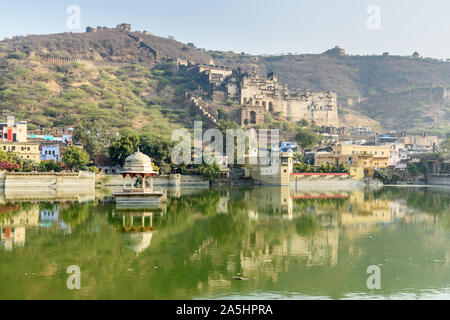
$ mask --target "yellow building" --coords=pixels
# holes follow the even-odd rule
[[[35,161],[40,161],[40,152],[38,143],[24,142],[8,142],[0,141],[0,150],[6,152],[10,152],[17,156],[20,159],[27,159]]]
[[[315,165],[330,164],[338,166],[342,163],[347,167],[361,167],[370,169],[377,168],[384,168],[389,166],[390,152],[390,146],[379,146],[357,145],[345,145],[339,144],[333,147],[332,152],[322,152],[316,153],[315,160]]]

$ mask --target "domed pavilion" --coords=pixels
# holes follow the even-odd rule
[[[121,172],[123,179],[123,188],[122,192],[117,192],[113,194],[116,199],[116,203],[121,204],[137,204],[158,203],[165,199],[166,193],[163,191],[153,191],[153,176],[158,173],[153,170],[153,166],[151,158],[143,153],[139,150],[126,158],[123,168]],[[127,182],[131,180],[129,189]]]

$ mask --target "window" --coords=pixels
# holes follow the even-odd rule
[[[252,124],[256,124],[256,113],[255,111],[251,111],[250,114],[250,123]]]

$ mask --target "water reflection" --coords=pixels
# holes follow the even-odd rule
[[[428,297],[432,291],[435,297],[448,297],[450,285],[450,198],[448,189],[385,188],[375,191],[304,193],[283,188],[266,187],[262,188],[230,188],[184,192],[179,189],[172,192],[168,203],[162,207],[142,209],[123,209],[104,202],[5,203],[0,210],[1,243],[4,250],[0,250],[0,282],[14,288],[8,297],[51,298],[138,298],[179,299],[229,297],[252,298],[306,298],[310,297],[339,298],[395,297],[403,294],[407,297]],[[85,287],[74,293],[65,289],[65,267],[76,263],[83,271]],[[366,288],[366,267],[377,263],[382,269],[382,289],[374,292]],[[31,284],[22,274],[37,273]],[[237,276],[246,277],[245,281],[232,280]],[[129,281],[137,277],[142,281]]]

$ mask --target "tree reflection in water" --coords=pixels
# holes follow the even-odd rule
[[[448,268],[450,250],[448,245],[450,205],[449,191],[445,189],[436,190],[404,188],[384,188],[379,191],[363,192],[294,193],[286,188],[262,187],[258,188],[231,188],[213,189],[171,197],[164,209],[120,212],[114,205],[93,202],[79,203],[30,203],[6,204],[0,209],[1,243],[5,250],[0,250],[0,281],[9,288],[8,298],[134,298],[183,299],[240,295],[258,298],[274,292],[285,297],[316,296],[342,298],[354,295],[380,294],[386,297],[398,293],[420,295],[430,288],[443,295],[449,287]],[[383,275],[382,291],[372,292],[365,288],[367,265],[381,264]],[[62,283],[66,283],[65,267],[73,264],[79,265],[82,271],[82,291],[67,291]],[[56,211],[56,220],[45,226],[39,221],[42,210]],[[23,275],[34,273],[40,277],[31,285]],[[233,281],[234,276],[246,277],[247,281]],[[70,233],[63,229],[63,225],[70,227]],[[0,298],[7,298],[4,291]]]

